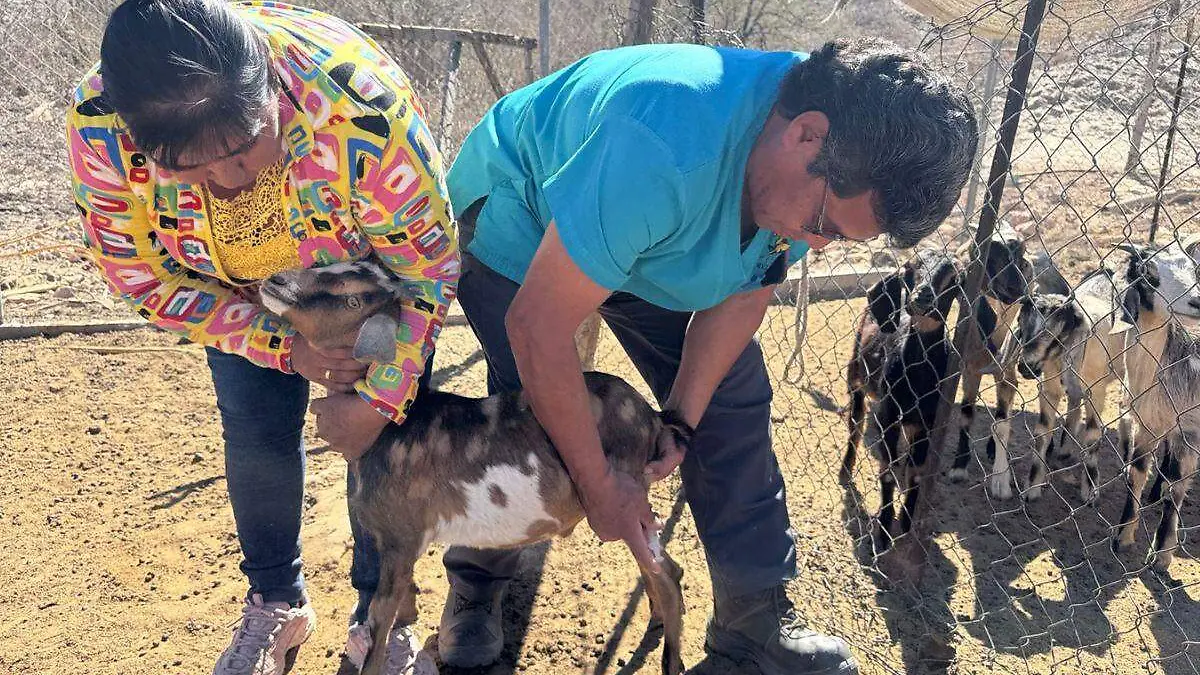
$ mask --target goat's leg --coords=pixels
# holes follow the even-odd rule
[[[1177,438],[1172,442],[1166,440],[1168,459],[1164,463],[1162,471],[1164,483],[1169,489],[1169,497],[1164,504],[1161,520],[1147,562],[1153,565],[1159,572],[1166,573],[1171,565],[1178,543],[1179,513],[1197,467],[1197,452],[1200,447],[1194,447],[1185,440]]]
[[[839,482],[844,485],[849,485],[852,480],[853,471],[856,460],[857,449],[861,442],[863,430],[865,413],[865,393],[861,387],[850,390],[850,404],[847,416],[848,436],[848,443],[839,474]]]
[[[418,620],[415,601],[416,589],[413,577],[413,570],[418,553],[416,545],[398,545],[380,540],[379,545],[381,566],[379,585],[369,606],[367,623],[371,632],[371,644],[362,671],[362,675],[380,675],[387,662],[389,634],[395,626],[411,626]]]
[[[960,408],[958,445],[953,465],[949,472],[949,477],[955,481],[964,480],[967,476],[969,463],[971,455],[971,439],[970,434],[975,414],[975,404],[979,395],[981,375],[975,372],[965,371],[962,376],[962,388],[963,394]]]
[[[1147,433],[1141,430],[1133,430],[1133,438],[1123,435],[1121,442],[1125,448],[1123,454],[1130,458],[1125,468],[1127,495],[1116,537],[1113,542],[1113,548],[1115,552],[1128,549],[1134,544],[1141,510],[1141,498],[1147,478],[1148,466],[1155,443],[1146,437]]]
[[[1008,452],[1011,435],[1011,421],[1009,417],[1013,400],[1016,392],[1015,377],[1010,377],[1010,373],[1004,371],[997,378],[997,401],[994,430],[988,441],[988,455],[994,458],[988,485],[988,492],[995,499],[1006,500],[1012,497],[1013,476]]]
[[[1150,495],[1145,501],[1145,507],[1153,507],[1163,498],[1164,476],[1173,472],[1178,472],[1177,468],[1168,466],[1177,461],[1170,451],[1170,443],[1164,440],[1161,445],[1162,449],[1159,454],[1160,458],[1155,480],[1151,488]]]
[[[910,424],[905,427],[906,436],[909,440],[909,446],[907,454],[907,465],[903,505],[901,509],[899,531],[897,537],[905,535],[911,530],[913,517],[918,503],[922,473],[927,459],[930,446],[929,430],[926,426],[919,424]]]
[[[1025,501],[1032,502],[1038,500],[1048,482],[1047,475],[1048,470],[1047,457],[1053,438],[1053,431],[1050,426],[1052,421],[1058,419],[1058,407],[1062,400],[1063,388],[1061,380],[1057,375],[1044,378],[1039,384],[1039,416],[1034,429],[1034,456],[1030,468],[1029,481],[1024,495]]]
[[[1103,434],[1101,423],[1101,408],[1106,393],[1106,389],[1090,390],[1085,396],[1086,417],[1082,433],[1082,442],[1080,446],[1080,497],[1086,503],[1093,506],[1097,505],[1099,488],[1098,473],[1098,453]]]
[[[877,526],[875,534],[875,547],[877,551],[883,551],[890,547],[892,539],[891,529],[894,518],[894,499],[897,482],[896,476],[901,430],[901,424],[891,405],[883,405],[877,412],[882,418],[878,422],[881,428],[880,443],[880,470],[879,475],[881,504],[877,519]]]
[[[681,656],[684,604],[680,582],[682,577],[682,569],[666,552],[661,551],[660,572],[654,573],[642,566],[641,570],[651,608],[653,626],[656,619],[663,625],[663,649],[661,670],[664,675],[680,675],[686,670]]]
[[[1079,441],[1081,430],[1079,425],[1082,417],[1082,399],[1079,394],[1068,389],[1067,400],[1067,410],[1065,419],[1062,423],[1062,430],[1061,439],[1058,445],[1057,452],[1052,455],[1055,460],[1066,461],[1081,454],[1081,445]]]

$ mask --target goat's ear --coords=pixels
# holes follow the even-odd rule
[[[380,313],[369,317],[363,324],[359,330],[353,350],[353,357],[360,362],[390,363],[394,361],[396,356],[396,333],[399,327],[397,321],[388,315]]]
[[[988,352],[994,357],[1000,356],[1001,348],[993,342],[992,337],[996,331],[998,322],[998,317],[985,297],[980,296],[976,301],[974,309],[976,322],[982,342],[986,347]]]
[[[1121,314],[1119,318],[1115,318],[1109,334],[1115,335],[1129,331],[1136,324],[1139,314],[1141,301],[1140,292],[1136,285],[1130,285],[1124,292],[1120,308]]]
[[[899,272],[894,272],[885,276],[867,291],[867,308],[873,320],[884,332],[894,332],[899,325],[899,314],[903,306],[905,286],[904,279]]]

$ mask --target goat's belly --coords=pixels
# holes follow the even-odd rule
[[[461,491],[466,503],[466,511],[448,518],[439,518],[432,539],[444,544],[484,548],[499,548],[520,545],[558,532],[563,525],[548,513],[539,490],[539,477],[535,469],[532,474],[524,473],[519,467],[512,465],[497,465],[489,468],[481,480],[471,483],[461,483],[453,487]]]

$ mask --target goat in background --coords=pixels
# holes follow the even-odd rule
[[[881,500],[874,537],[877,551],[888,548],[893,539],[909,531],[920,493],[919,476],[929,451],[931,433],[940,399],[940,386],[946,375],[951,344],[946,325],[953,301],[959,300],[961,312],[966,305],[961,268],[952,257],[944,253],[922,251],[899,271],[886,276],[868,291],[866,308],[860,320],[852,355],[847,367],[847,383],[850,402],[847,418],[848,442],[839,476],[844,485],[850,482],[870,398],[870,419],[880,446],[879,473]],[[995,317],[986,303],[982,303],[981,343],[990,344],[985,336],[993,334]],[[895,490],[899,481],[902,498],[899,531],[893,536]],[[907,452],[900,452],[901,435],[908,444]]]
[[[1160,441],[1164,446],[1164,458],[1153,496],[1170,491],[1146,561],[1163,573],[1170,568],[1178,542],[1179,512],[1200,460],[1200,327],[1184,324],[1184,317],[1200,318],[1200,301],[1196,267],[1200,259],[1200,241],[1185,247],[1175,245],[1160,249],[1137,246],[1120,246],[1130,255],[1118,275],[1117,294],[1123,316],[1112,329],[1125,337],[1125,406],[1129,413],[1131,434],[1125,444],[1127,497],[1113,546],[1115,551],[1128,550],[1134,543],[1142,505],[1141,497],[1148,475],[1150,460]]]

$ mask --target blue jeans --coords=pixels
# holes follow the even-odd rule
[[[752,340],[719,385],[699,425],[693,446],[680,467],[685,497],[694,517],[717,597],[728,598],[772,588],[795,576],[795,545],[785,501],[784,482],[773,451],[770,430],[771,387],[759,344]],[[684,337],[691,313],[666,310],[626,293],[615,293],[598,311],[661,403],[668,396],[680,364]],[[458,291],[459,302],[486,355],[488,392],[515,390],[520,384],[503,318],[519,286],[466,254]],[[473,596],[499,592],[517,572],[519,551],[470,549],[452,546],[443,557],[448,574],[459,592]]]
[[[265,601],[298,604],[307,600],[302,569],[300,535],[306,459],[302,433],[309,395],[309,382],[302,377],[260,367],[245,359],[208,348],[207,353],[223,427],[227,486],[243,556],[241,569],[249,581],[250,593],[260,593]],[[352,509],[350,515],[354,546],[350,581],[359,594],[359,603],[351,620],[365,620],[366,610],[379,578],[378,553],[370,536],[363,532]],[[353,490],[352,477],[347,473],[348,490]]]

